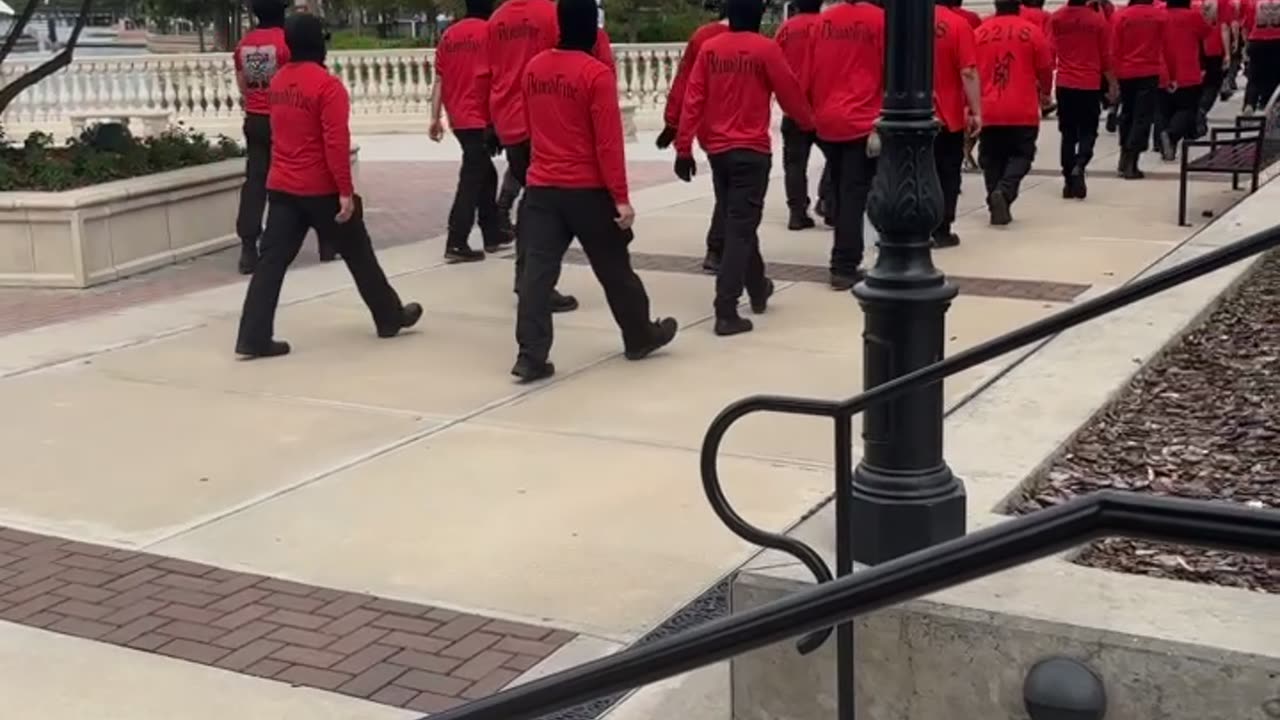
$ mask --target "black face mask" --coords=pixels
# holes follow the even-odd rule
[[[313,62],[323,65],[326,58],[326,43],[328,36],[322,20],[314,15],[302,13],[291,16],[285,24],[285,35],[292,62]]]
[[[764,12],[764,3],[760,0],[726,0],[726,16],[729,22],[729,27],[733,31],[759,32]]]
[[[596,43],[598,10],[594,0],[560,0],[557,4],[557,13],[560,35],[559,49],[576,50],[591,53]]]

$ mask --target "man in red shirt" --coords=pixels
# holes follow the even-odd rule
[[[575,237],[581,244],[593,270],[604,289],[610,309],[622,333],[627,359],[640,360],[673,340],[678,323],[670,317],[654,322],[649,317],[649,300],[643,284],[631,267],[628,250],[635,214],[629,202],[622,124],[614,72],[591,54],[595,42],[597,10],[594,0],[560,0],[556,8],[560,29],[558,45],[535,56],[527,63],[520,86],[530,120],[532,155],[518,230],[527,265],[520,277],[516,335],[520,351],[511,373],[527,384],[554,374],[554,366],[548,361],[553,335],[551,299],[560,272],[563,256]]]
[[[1207,116],[1216,102],[1220,93],[1223,89],[1225,76],[1229,63],[1232,33],[1231,28],[1234,18],[1232,3],[1228,0],[1195,0],[1192,6],[1200,13],[1211,30],[1209,37],[1203,42],[1203,77],[1199,102],[1200,115],[1198,129],[1202,130],[1207,127]]]
[[[828,161],[836,218],[828,284],[835,290],[850,290],[860,278],[864,249],[864,216],[871,183],[876,171],[876,158],[869,154],[869,142],[882,109],[885,23],[883,8],[865,0],[848,0],[831,7],[822,13],[806,67],[807,78],[802,81],[813,109],[817,136]]]
[[[1280,0],[1241,0],[1242,32],[1247,40],[1247,81],[1244,105],[1247,112],[1255,112],[1267,106],[1280,83]]]
[[[816,138],[812,131],[802,131],[791,117],[784,116],[781,127],[783,142],[784,183],[790,215],[788,225],[789,230],[802,230],[814,227],[815,223],[809,215],[810,198],[808,192],[808,167],[811,150]],[[790,67],[797,77],[803,75],[805,61],[809,52],[809,45],[818,23],[821,0],[796,0],[794,6],[797,12],[779,27],[774,38],[782,50]]]
[[[1191,0],[1169,0],[1166,8],[1167,18],[1164,53],[1169,75],[1169,109],[1168,124],[1159,137],[1163,157],[1167,161],[1175,161],[1178,145],[1183,139],[1193,137],[1195,133],[1202,91],[1201,85],[1202,75],[1201,49],[1212,33],[1212,29],[1198,9],[1191,8]]]
[[[976,136],[982,125],[981,100],[981,86],[977,68],[974,32],[965,19],[954,12],[960,0],[940,0],[935,10],[934,86],[935,110],[941,126],[934,143],[935,162],[944,197],[944,222],[933,232],[933,245],[939,248],[957,246],[961,240],[952,230],[962,183],[965,138]]]
[[[530,122],[524,106],[522,83],[526,65],[535,55],[556,45],[558,34],[555,5],[549,0],[506,0],[492,15],[488,24],[488,51],[490,62],[490,109],[495,130],[506,152],[508,166],[515,180],[524,187],[530,160]],[[592,53],[612,71],[613,59],[608,40],[603,30],[597,28]],[[555,312],[567,312],[577,309],[578,303],[574,297],[553,291],[552,307]],[[509,228],[510,207],[499,205],[500,223]],[[517,282],[524,265],[523,253],[517,243],[516,270]]]
[[[288,4],[288,0],[254,0],[252,7],[258,25],[244,36],[236,48],[234,58],[237,81],[240,88],[245,115],[243,127],[246,151],[246,180],[241,190],[237,222],[237,232],[242,244],[239,266],[240,274],[252,274],[258,262],[258,240],[262,233],[262,223],[267,197],[266,182],[271,156],[271,141],[269,107],[267,92],[271,79],[279,68],[289,61],[289,52],[284,37],[283,25]]]
[[[363,217],[362,200],[354,191],[350,159],[349,96],[341,81],[324,68],[326,32],[322,21],[312,14],[291,16],[284,28],[291,61],[274,75],[269,88],[271,126],[273,145],[267,185],[270,202],[260,261],[247,289],[235,352],[248,358],[281,356],[290,353],[290,344],[274,339],[274,319],[285,274],[310,230],[337,247],[373,317],[378,337],[389,338],[419,322],[423,311],[418,303],[402,304],[377,261]]]
[[[677,154],[675,172],[687,183],[697,171],[691,148],[696,135],[710,162],[715,193],[725,212],[725,247],[715,287],[715,334],[726,336],[752,331],[753,324],[739,315],[738,304],[745,286],[754,314],[765,313],[774,285],[766,276],[757,233],[762,216],[771,165],[770,121],[773,96],[802,131],[813,128],[813,114],[780,46],[759,34],[765,5],[759,0],[727,0],[726,12],[730,31],[705,42],[691,72],[675,143]]]
[[[1083,199],[1087,196],[1086,169],[1094,154],[1103,95],[1100,84],[1107,89],[1106,97],[1113,101],[1119,92],[1112,68],[1109,25],[1100,12],[1089,7],[1086,0],[1068,0],[1067,4],[1053,13],[1050,23],[1051,36],[1057,51],[1056,93],[1061,137],[1060,161],[1064,180],[1063,198]]]
[[[466,17],[447,28],[437,45],[434,62],[437,78],[432,93],[432,122],[428,133],[432,140],[438,142],[443,138],[442,107],[448,112],[450,126],[464,152],[453,204],[449,215],[445,257],[448,262],[468,262],[484,260],[485,254],[470,247],[468,239],[472,226],[478,221],[486,252],[496,252],[510,242],[510,236],[502,232],[495,202],[498,180],[492,158],[498,148],[497,139],[490,129],[488,101],[489,87],[489,66],[487,52],[487,20],[492,11],[491,0],[466,0]]]
[[[1052,82],[1052,65],[1048,41],[1036,25],[1019,16],[1019,0],[996,0],[996,16],[983,23],[976,32],[977,57],[982,86],[983,127],[980,134],[979,163],[983,169],[991,225],[1008,225],[1012,220],[1010,207],[1017,200],[1021,181],[1030,170],[1035,156],[1041,109]]]
[[[683,51],[667,97],[664,112],[664,128],[657,138],[656,144],[659,149],[666,149],[674,140],[678,129],[689,77],[702,46],[706,41],[728,31],[728,23],[724,16],[724,2],[714,3],[709,1],[706,5],[718,8],[719,19],[705,24],[697,28],[688,41]],[[706,237],[706,252],[703,263],[704,272],[714,274],[718,273],[724,246],[724,230],[725,216],[724,209],[718,201],[713,208],[711,219]]]
[[[1163,58],[1164,38],[1168,18],[1164,10],[1153,5],[1152,0],[1130,0],[1129,4],[1115,13],[1112,32],[1112,55],[1119,86],[1121,108],[1118,128],[1121,151],[1119,170],[1122,178],[1129,179],[1140,179],[1146,177],[1138,167],[1140,155],[1147,150],[1157,106],[1159,88],[1162,72],[1167,72],[1167,66]]]

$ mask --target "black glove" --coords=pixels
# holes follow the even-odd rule
[[[671,145],[675,138],[677,130],[669,126],[666,126],[659,135],[656,140],[656,147],[660,149],[665,149]]]
[[[502,152],[502,146],[494,128],[491,126],[486,129],[485,138],[486,146],[491,157],[495,157]]]
[[[674,168],[675,175],[684,182],[690,182],[697,172],[697,167],[694,158],[690,156],[680,156],[675,159]]]

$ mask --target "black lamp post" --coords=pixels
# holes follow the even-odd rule
[[[932,263],[930,234],[942,221],[943,199],[932,150],[937,129],[933,106],[934,0],[886,0],[885,96],[883,114],[878,127],[882,148],[869,202],[869,216],[880,235],[878,261],[854,291],[864,311],[864,384],[867,389],[942,359],[945,339],[945,314],[957,291]],[[863,419],[864,457],[853,474],[849,523],[855,560],[872,565],[965,533],[965,491],[943,459],[943,386],[938,383],[867,409]]]

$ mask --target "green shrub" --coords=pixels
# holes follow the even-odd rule
[[[358,34],[352,30],[339,30],[332,33],[328,46],[332,50],[362,50],[395,49],[429,47],[429,41],[427,37],[414,38],[410,37],[396,37],[382,38],[374,34]]]
[[[0,191],[59,191],[205,164],[242,156],[244,152],[236,142],[222,135],[213,142],[203,134],[179,128],[154,137],[138,139],[131,135],[126,126],[116,123],[105,123],[89,127],[80,137],[71,139],[63,146],[57,146],[52,136],[46,133],[31,133],[20,146],[11,145],[0,132]]]

